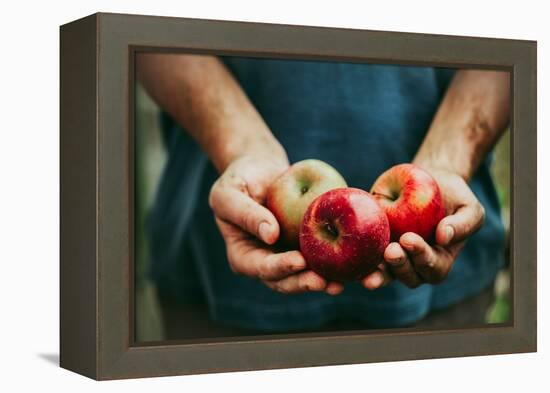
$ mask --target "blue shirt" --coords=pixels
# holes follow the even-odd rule
[[[205,301],[214,320],[232,325],[268,331],[314,328],[332,320],[346,318],[363,321],[371,327],[396,327],[410,325],[432,310],[446,307],[480,291],[492,282],[504,259],[504,233],[500,218],[498,201],[489,170],[490,156],[484,161],[470,182],[471,188],[486,210],[486,219],[482,228],[469,239],[446,280],[437,286],[426,284],[411,290],[398,281],[371,293],[356,283],[348,284],[341,295],[332,297],[323,293],[285,295],[273,291],[257,280],[231,273],[226,257],[224,242],[215,224],[212,212],[208,205],[208,193],[218,174],[194,141],[168,117],[164,115],[163,124],[169,157],[149,219],[153,278],[161,289],[184,301]],[[411,161],[423,140],[453,74],[452,70],[423,67],[244,58],[223,58],[225,62],[276,137],[285,148],[292,163],[309,157],[320,159],[335,167],[344,177],[350,186],[369,190],[374,180],[384,171],[395,164]]]

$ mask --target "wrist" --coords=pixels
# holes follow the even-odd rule
[[[232,163],[240,159],[250,157],[265,162],[269,162],[276,167],[286,168],[289,164],[288,158],[286,152],[280,143],[271,135],[264,137],[260,137],[248,140],[235,141],[234,146],[226,145],[223,152],[217,158],[211,158],[220,174]]]
[[[468,159],[464,157],[460,160],[460,155],[450,154],[445,154],[440,150],[435,154],[430,154],[421,152],[413,159],[413,163],[426,170],[429,172],[442,171],[455,174],[468,182],[472,175],[472,168]],[[453,157],[458,157],[458,159],[453,159]]]

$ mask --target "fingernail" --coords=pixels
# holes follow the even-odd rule
[[[260,223],[258,230],[260,237],[264,242],[269,243],[270,229],[270,224],[264,221]]]
[[[406,248],[409,249],[414,248],[414,244],[409,242],[406,240],[405,240],[401,242],[401,245]]]
[[[403,258],[401,255],[400,257],[392,258],[389,259],[389,263],[390,262],[394,264],[401,264],[402,262],[402,258]]]
[[[409,249],[414,247],[414,240],[412,243],[410,240],[411,235],[408,233],[403,235],[402,235],[399,240],[399,243],[402,247],[409,248]]]
[[[452,239],[454,236],[454,231],[453,227],[449,226],[447,226],[445,230],[446,236],[446,244],[450,243]]]
[[[339,288],[331,288],[330,285],[328,285],[326,290],[325,290],[328,295],[334,296],[338,295],[343,291]]]
[[[368,281],[369,287],[368,289],[373,290],[378,288],[383,282],[383,278],[381,277],[382,276],[377,274],[375,275],[370,277]]]
[[[306,266],[305,263],[293,263],[295,264],[291,265],[291,270],[294,272],[301,271],[301,270],[305,269]]]

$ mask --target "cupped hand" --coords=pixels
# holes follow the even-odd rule
[[[280,232],[279,224],[271,212],[264,206],[268,187],[278,176],[288,168],[288,160],[284,159],[269,159],[264,157],[244,156],[233,161],[214,184],[210,192],[209,203],[214,213],[216,222],[225,242],[228,261],[233,272],[251,277],[257,278],[270,288],[281,293],[293,294],[311,291],[323,291],[332,295],[338,294],[344,289],[340,283],[329,282],[314,272],[306,268],[306,263],[300,251],[276,252],[272,246],[276,243]]]
[[[380,266],[378,270],[362,280],[362,285],[368,289],[375,289],[385,285],[395,278],[411,288],[415,288],[423,283],[437,284],[445,279],[452,268],[453,264],[468,238],[482,226],[485,216],[484,208],[477,199],[463,178],[453,172],[437,169],[424,168],[433,176],[438,183],[442,193],[447,216],[438,223],[435,234],[435,244],[430,245],[420,236],[411,232],[403,234],[398,241],[390,243],[384,253],[385,264]]]

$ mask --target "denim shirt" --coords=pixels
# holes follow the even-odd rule
[[[323,293],[288,295],[277,293],[257,280],[234,274],[228,264],[223,240],[215,224],[213,214],[208,205],[208,193],[218,175],[206,156],[184,130],[164,114],[162,125],[169,157],[148,222],[152,262],[151,276],[160,288],[183,302],[205,301],[212,319],[230,325],[275,332],[285,330],[315,328],[336,319],[353,319],[374,327],[397,327],[411,325],[432,310],[446,307],[480,291],[491,283],[504,260],[504,234],[496,192],[489,171],[491,157],[485,158],[469,185],[486,210],[486,219],[482,228],[469,239],[446,280],[435,286],[425,284],[413,290],[396,281],[378,290],[368,291],[356,283],[346,284],[343,294],[333,297]],[[285,148],[291,163],[308,158],[320,159],[335,167],[351,186],[368,190],[379,175],[393,165],[411,161],[423,140],[453,74],[452,70],[423,67],[227,57],[222,59],[240,84],[275,136]]]

